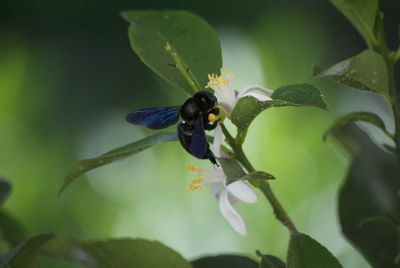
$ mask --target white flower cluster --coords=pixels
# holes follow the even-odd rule
[[[227,178],[223,171],[220,167],[215,166],[213,170],[204,170],[190,165],[188,169],[193,172],[197,173],[197,178],[192,181],[189,187],[192,191],[200,189],[205,185],[210,185],[219,204],[220,211],[232,228],[242,236],[246,235],[246,227],[243,219],[238,212],[231,205],[238,201],[242,201],[248,203],[257,203],[257,197],[253,189],[245,182],[241,181],[237,181],[227,185]],[[217,76],[213,74],[208,75],[209,81],[206,87],[212,89],[218,94],[219,98],[218,104],[224,108],[229,119],[232,112],[239,99],[246,96],[252,96],[262,101],[270,100],[272,99],[264,94],[272,94],[271,90],[258,86],[249,86],[239,92],[235,90],[231,87],[230,83],[234,78],[232,73],[226,70],[221,70],[221,76]],[[214,137],[214,153],[216,157],[223,157],[221,149],[222,139],[222,128],[218,125],[215,130]],[[262,95],[255,90],[263,93]]]

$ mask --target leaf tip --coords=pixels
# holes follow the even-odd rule
[[[69,184],[68,182],[64,182],[59,189],[57,194],[57,198],[58,196],[59,198],[64,191],[68,185]]]
[[[328,111],[329,110],[329,106],[326,102],[323,96],[321,96],[323,101],[323,105],[321,105],[321,107],[319,108],[321,108]]]
[[[321,65],[317,64],[313,64],[311,69],[312,75],[313,78],[320,77],[321,77],[321,75],[324,70]]]
[[[128,12],[124,10],[122,11],[120,11],[119,14],[123,19],[129,22],[129,20],[127,14]]]
[[[57,197],[60,197],[61,195],[69,185],[70,185],[74,178],[75,178],[82,174],[75,175],[74,169],[71,169],[66,176],[63,183],[59,189],[58,194],[57,192]]]
[[[328,129],[326,129],[323,135],[322,140],[325,142],[327,142],[328,138],[337,131],[337,128],[332,127],[334,126],[329,126],[331,127],[328,127]]]
[[[258,257],[262,257],[264,255],[260,252],[261,251],[257,249],[255,252]]]

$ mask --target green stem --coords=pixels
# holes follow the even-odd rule
[[[271,205],[273,209],[275,215],[278,220],[291,232],[295,232],[297,231],[295,226],[283,207],[273,192],[270,185],[267,181],[258,182],[258,186]],[[255,170],[247,158],[243,151],[241,146],[238,146],[235,150],[236,158],[241,162],[248,172],[255,172]]]
[[[390,140],[395,141],[395,135],[390,133],[390,132],[385,129],[381,131],[383,131],[383,132]]]
[[[391,104],[393,112],[394,119],[395,125],[395,129],[394,140],[396,144],[397,154],[399,161],[400,159],[400,114],[399,99],[396,88],[394,74],[394,63],[392,62],[387,62],[387,66],[389,78],[389,82],[391,99]]]
[[[383,12],[379,12],[377,19],[377,28],[378,44],[374,48],[375,51],[381,54],[385,61],[389,80],[389,87],[390,103],[392,107],[393,115],[394,119],[395,127],[394,141],[396,145],[396,150],[398,159],[400,162],[400,113],[399,98],[398,93],[396,87],[396,83],[394,73],[394,67],[396,60],[392,55],[392,53],[389,49],[387,45],[385,36],[384,31],[383,16]]]
[[[221,127],[224,135],[228,144],[233,148],[231,149],[235,149],[232,147],[235,147],[236,143],[234,138],[233,137],[227,129],[224,124],[220,124]]]
[[[290,232],[295,232],[297,231],[295,226],[275,195],[272,190],[268,182],[262,181],[255,184],[252,183],[252,185],[258,187],[262,192],[272,206],[274,213],[276,217]],[[245,168],[249,173],[255,172],[255,170],[243,151],[241,143],[236,142],[236,141],[223,124],[221,124],[221,127],[228,143],[234,151],[235,157]]]
[[[397,62],[400,58],[400,45],[394,55],[394,62]]]
[[[175,62],[176,67],[182,74],[187,81],[190,86],[191,86],[193,94],[201,90],[201,88],[190,72],[188,68],[183,62],[179,56],[168,42],[165,47],[166,50],[174,60]]]

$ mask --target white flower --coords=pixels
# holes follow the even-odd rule
[[[210,88],[217,92],[220,98],[219,105],[223,107],[227,114],[229,119],[233,110],[240,98],[247,96],[251,96],[261,101],[271,100],[271,98],[265,94],[271,95],[273,92],[272,90],[259,86],[249,86],[243,89],[239,92],[235,90],[231,87],[230,83],[234,78],[233,73],[227,70],[221,69],[221,77],[214,74],[208,74],[209,81],[206,88]],[[217,157],[226,157],[221,149],[222,137],[222,130],[219,125],[215,128],[213,145],[214,151],[214,155]],[[264,94],[262,94],[254,91],[258,91]]]
[[[258,86],[249,86],[245,88],[239,92],[235,90],[231,87],[230,83],[234,78],[233,73],[227,70],[221,69],[221,77],[214,74],[208,74],[209,81],[206,88],[210,88],[214,90],[219,95],[220,99],[219,103],[226,111],[229,118],[236,104],[240,98],[247,96],[252,96],[262,101],[271,100],[271,98],[265,94],[271,94],[274,92],[272,90]],[[259,91],[263,93],[263,94],[257,93],[251,91]]]
[[[217,167],[213,170],[205,170],[189,165],[187,169],[198,174],[196,179],[194,179],[188,187],[192,190],[199,190],[204,185],[210,184],[215,196],[218,201],[221,214],[222,214],[234,230],[243,236],[246,235],[246,228],[243,219],[232,205],[239,200],[248,203],[257,203],[257,196],[251,187],[246,183],[242,181],[236,181],[226,186],[226,177],[222,169]]]
[[[220,125],[218,124],[214,131],[214,135],[213,146],[214,155],[218,158],[223,157],[225,157],[222,150],[221,151],[222,139],[222,129]]]

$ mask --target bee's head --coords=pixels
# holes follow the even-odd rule
[[[198,91],[193,97],[199,107],[200,111],[204,113],[206,113],[212,109],[217,105],[217,98],[211,93],[207,91]]]

